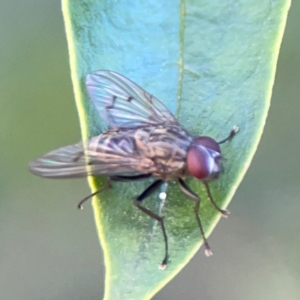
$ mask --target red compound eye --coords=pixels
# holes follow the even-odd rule
[[[187,167],[190,174],[195,177],[201,180],[208,179],[214,177],[219,173],[220,169],[220,165],[219,161],[221,151],[219,145],[216,141],[209,137],[204,136],[196,138],[190,147],[188,151],[187,158]]]
[[[215,151],[221,153],[220,145],[213,139],[211,137],[205,136],[201,136],[203,137],[199,137],[194,140],[194,144],[202,145],[203,146],[207,148]]]

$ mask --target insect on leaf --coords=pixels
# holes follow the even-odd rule
[[[195,136],[208,135],[219,141],[225,138],[232,127],[237,124],[241,131],[232,141],[223,146],[222,153],[225,157],[223,174],[211,186],[211,192],[218,205],[225,208],[228,204],[251,161],[259,141],[267,115],[275,72],[275,68],[290,1],[286,0],[262,1],[208,1],[187,1],[175,3],[171,1],[149,1],[119,2],[88,0],[62,1],[68,43],[73,85],[84,141],[100,134],[105,120],[112,128],[116,125],[126,125],[122,115],[96,112],[98,103],[92,103],[85,85],[86,75],[96,70],[113,70],[125,76],[162,101],[164,105],[159,112],[169,118],[164,107],[171,111],[182,126]],[[164,271],[157,270],[164,251],[163,240],[159,225],[132,205],[132,199],[143,191],[151,182],[147,180],[135,183],[113,183],[113,188],[93,198],[93,207],[98,231],[105,258],[106,270],[105,299],[149,299],[183,268],[198,250],[202,242],[193,213],[194,204],[179,189],[175,183],[168,183],[166,203],[162,205],[158,192],[144,202],[146,207],[165,216],[165,224],[169,240],[170,263]],[[221,217],[211,204],[200,181],[191,179],[187,182],[202,199],[200,214],[205,231],[209,235]],[[144,121],[146,114],[130,106],[128,114],[137,114],[132,120],[140,126]],[[88,178],[93,192],[105,185],[105,178]],[[117,107],[124,105],[124,101],[131,102],[127,99],[115,99]],[[211,245],[215,255],[223,251]],[[128,98],[133,93],[140,94],[138,88],[128,93]],[[110,95],[107,90],[101,97]],[[147,100],[155,100],[146,95]],[[99,93],[95,87],[94,93]]]

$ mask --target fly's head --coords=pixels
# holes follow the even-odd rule
[[[198,179],[203,181],[207,181],[218,178],[220,173],[222,170],[222,163],[221,165],[222,158],[220,146],[218,142],[211,138],[207,136],[202,136],[194,139],[188,150],[187,155],[187,169],[190,174]]]

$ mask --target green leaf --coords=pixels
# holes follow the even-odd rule
[[[230,142],[221,147],[226,160],[224,164],[225,172],[219,180],[211,183],[212,194],[219,206],[226,207],[249,166],[261,136],[268,111],[279,49],[290,4],[290,0],[245,0],[241,1],[189,0],[178,2],[171,0],[161,1],[63,0],[63,11],[69,49],[72,78],[83,138],[86,139],[101,132],[101,121],[87,96],[84,85],[85,77],[89,72],[100,69],[108,69],[120,72],[160,99],[179,119],[182,125],[195,135],[208,135],[218,140],[224,139],[234,125],[240,126],[240,133]],[[113,184],[114,188],[94,198],[93,205],[97,227],[105,256],[106,272],[106,290],[105,299],[149,299],[181,270],[198,250],[202,242],[193,211],[193,203],[187,199],[173,182],[168,183],[167,198],[163,211],[169,241],[170,263],[165,271],[158,270],[158,266],[164,255],[164,245],[161,231],[158,225],[132,205],[133,197],[139,195],[151,181],[135,183]],[[201,182],[189,178],[189,185],[203,198],[200,215],[207,235],[211,233],[220,217],[205,195]],[[145,201],[145,206],[157,212],[160,202],[157,194]],[[106,179],[88,178],[93,192],[101,187]],[[212,247],[216,255],[223,250]]]

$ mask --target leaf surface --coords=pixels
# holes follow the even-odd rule
[[[107,69],[119,72],[138,84],[162,101],[176,116],[184,127],[196,135],[208,135],[219,141],[226,137],[234,125],[239,126],[241,132],[230,142],[221,147],[226,160],[224,166],[225,171],[220,179],[210,184],[213,195],[218,205],[226,208],[250,164],[262,133],[269,107],[279,49],[290,4],[290,0],[263,0],[223,1],[211,0],[161,1],[63,0],[62,5],[70,57],[71,73],[82,132],[83,140],[102,133],[104,125],[87,95],[84,83],[86,74],[99,69]],[[161,230],[158,225],[133,206],[133,198],[141,193],[151,181],[134,183],[114,183],[113,188],[93,198],[93,207],[98,231],[105,258],[106,270],[106,284],[105,299],[149,299],[181,270],[198,250],[202,243],[198,227],[193,212],[193,205],[174,183],[170,182],[167,187],[167,200],[162,210],[169,240],[170,263],[165,271],[159,271],[158,266],[164,256],[164,247]],[[190,185],[202,198],[200,215],[207,235],[211,233],[220,217],[205,195],[201,182],[189,178]],[[161,203],[157,193],[145,201],[145,206],[157,212]],[[106,178],[88,178],[93,192],[105,183]],[[216,249],[211,245],[216,254],[223,249]]]

